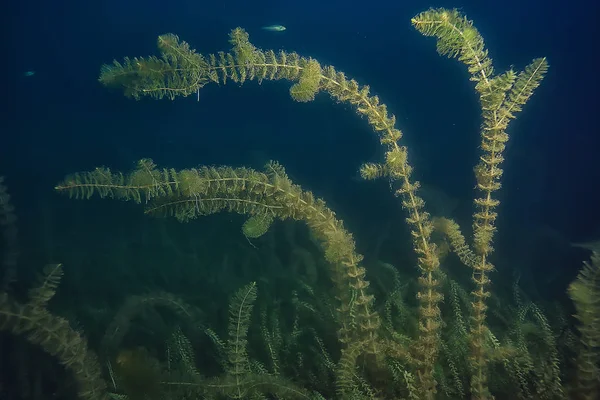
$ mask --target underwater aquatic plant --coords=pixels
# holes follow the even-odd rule
[[[495,72],[478,30],[457,10],[432,9],[416,16],[411,22],[423,35],[437,37],[439,54],[455,57],[466,64],[480,99],[483,120],[480,162],[475,168],[478,192],[473,216],[474,236],[470,244],[455,221],[431,218],[419,193],[419,183],[414,180],[407,148],[400,143],[403,134],[396,126],[395,118],[371,91],[330,66],[322,66],[317,60],[282,51],[262,50],[252,45],[246,32],[238,27],[230,33],[231,51],[202,56],[173,34],[159,36],[158,44],[162,55],[129,59],[102,67],[100,80],[104,85],[121,87],[129,97],[173,98],[197,93],[208,83],[284,80],[293,82],[289,93],[295,101],[311,101],[319,92],[326,92],[335,100],[352,104],[358,114],[366,118],[386,150],[383,162],[363,164],[360,175],[366,179],[384,178],[391,181],[394,194],[401,199],[421,274],[417,282],[419,303],[415,336],[409,337],[393,324],[393,309],[409,315],[397,291],[385,303],[386,320],[382,322],[352,238],[325,203],[291,182],[280,165],[271,162],[263,172],[246,168],[208,167],[180,170],[158,168],[149,160],[142,160],[134,171],[124,174],[102,168],[69,176],[55,188],[79,199],[96,195],[147,204],[146,213],[173,216],[182,221],[227,210],[250,216],[242,228],[246,237],[261,237],[276,219],[289,218],[306,222],[320,242],[330,266],[338,305],[333,312],[338,327],[339,355],[334,363],[324,350],[322,367],[335,370],[335,390],[339,398],[418,398],[453,397],[492,398],[491,380],[495,378],[511,390],[513,384],[521,397],[564,398],[553,334],[545,317],[535,305],[519,303],[516,324],[512,332],[501,339],[487,327],[490,275],[494,268],[491,262],[499,201],[493,197],[500,188],[507,127],[540,84],[549,66],[545,58],[535,59],[521,71]],[[252,382],[263,384],[264,375],[253,375],[248,371],[249,357],[243,348],[247,327],[249,310],[257,295],[251,284],[235,294],[230,321],[244,335],[229,336],[238,358],[231,358],[225,383],[230,390],[219,394],[234,398],[243,398]],[[440,249],[432,239],[434,230],[444,235],[461,262],[471,270],[474,289],[471,294],[445,276],[440,264]],[[592,273],[587,269],[571,290],[583,326],[596,326],[586,315],[597,303],[588,295]],[[545,356],[528,349],[525,330],[537,333],[549,350]],[[593,372],[590,376],[581,376],[579,388],[594,386],[594,369],[580,359],[581,373]],[[440,308],[446,286],[452,313],[443,321]],[[507,368],[500,378],[489,373],[491,363]],[[593,342],[587,341],[582,353],[596,355]],[[537,377],[551,378],[550,384],[535,381]],[[246,295],[250,302],[238,301]],[[217,393],[218,384],[210,387]]]

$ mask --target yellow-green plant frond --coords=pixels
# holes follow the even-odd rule
[[[549,66],[546,57],[535,59],[519,74],[511,87],[507,92],[507,98],[502,107],[500,108],[499,113],[503,119],[507,121],[515,118],[515,114],[521,111],[521,107],[527,102],[532,95],[535,89],[538,87],[548,71]]]
[[[390,174],[388,167],[384,164],[366,163],[361,166],[360,171],[360,175],[362,179],[369,180],[373,180],[384,177],[388,177]]]
[[[448,238],[453,250],[464,265],[469,267],[474,268],[477,262],[477,258],[466,242],[458,224],[453,220],[445,218],[434,218],[433,223],[436,230],[444,234]]]
[[[172,34],[161,35],[158,39],[158,46],[162,56],[125,58],[123,62],[115,61],[110,65],[102,66],[99,80],[103,85],[122,88],[127,96],[138,99],[145,95],[159,99],[165,97],[172,99],[178,96],[186,96],[198,92],[205,84],[212,82],[225,84],[229,80],[242,84],[247,80],[284,79],[299,81],[291,91],[292,97],[300,101],[310,101],[319,90],[320,66],[315,60],[303,58],[294,53],[263,51],[251,44],[247,32],[241,28],[236,28],[229,34],[229,41],[232,46],[231,52],[221,52],[204,56],[195,52],[188,44]]]
[[[145,95],[157,98],[167,97],[172,99],[179,95],[185,96],[195,93],[208,82],[224,84],[230,80],[241,84],[248,80],[290,80],[295,82],[289,91],[294,100],[303,102],[311,101],[320,90],[326,91],[336,100],[350,103],[355,106],[358,114],[366,116],[373,129],[381,134],[380,139],[383,145],[394,146],[403,134],[395,126],[395,118],[380,101],[378,97],[371,95],[368,86],[361,86],[354,80],[348,80],[342,72],[338,72],[331,66],[321,67],[316,60],[299,56],[298,53],[258,49],[250,43],[248,33],[241,28],[237,28],[231,31],[229,41],[233,47],[231,53],[223,52],[202,56],[191,50],[187,44],[172,34],[164,35],[159,38],[159,48],[163,54],[161,59],[156,57],[125,59],[124,66],[116,60],[112,66],[103,66],[100,80],[107,85],[122,87],[127,95],[137,98]],[[147,68],[152,62],[157,65]]]
[[[174,369],[188,377],[199,377],[200,373],[197,368],[193,347],[189,339],[185,336],[180,327],[177,327],[171,335],[166,344],[168,350],[167,352],[169,365]]]
[[[476,89],[480,95],[485,123],[485,129],[495,134],[505,129],[510,119],[514,118],[514,113],[520,111],[520,106],[526,102],[538,86],[548,69],[548,64],[545,58],[537,58],[517,76],[511,69],[505,73],[495,76],[491,60],[488,56],[488,52],[485,48],[483,39],[471,22],[457,10],[431,9],[418,15],[412,19],[412,23],[418,31],[427,36],[434,36],[438,39],[437,46],[440,54],[455,57],[467,65],[473,81],[477,82]]]
[[[157,86],[163,87],[164,77],[168,74],[174,73],[177,66],[165,60],[153,56],[147,57],[124,58],[122,62],[115,60],[110,64],[102,65],[100,73],[99,82],[108,87],[121,88],[126,96],[139,100],[144,94],[144,90],[150,87]]]
[[[240,214],[265,216],[272,215],[281,219],[292,218],[301,211],[290,203],[283,204],[280,190],[284,190],[287,195],[294,196],[298,199],[307,196],[297,186],[293,186],[289,180],[278,175],[271,180],[267,175],[247,168],[213,167],[202,167],[197,169],[183,170],[177,173],[179,185],[176,193],[157,198],[147,207],[146,212],[155,215],[173,216],[183,222],[202,216],[213,214],[223,211],[235,212]]]
[[[59,363],[71,372],[77,386],[78,398],[85,400],[108,400],[106,387],[97,358],[88,348],[87,340],[71,327],[66,319],[51,314],[45,307],[45,302],[53,295],[60,278],[60,265],[45,267],[44,274],[46,278],[41,283],[40,291],[33,290],[30,292],[31,300],[24,304],[14,299],[6,293],[0,291],[0,332],[7,332],[23,337],[32,344],[38,346],[44,351],[57,359]]]
[[[489,79],[489,91],[480,92],[481,109],[484,110],[484,117],[487,121],[489,119],[493,120],[498,118],[496,116],[498,111],[504,103],[507,93],[512,87],[517,77],[516,73],[511,69],[502,74],[501,74]]]
[[[309,59],[303,67],[298,83],[294,84],[290,89],[290,94],[293,99],[299,102],[306,102],[314,100],[315,96],[318,92],[321,78],[321,66],[315,59]]]
[[[30,304],[34,305],[37,307],[45,307],[47,303],[55,294],[58,286],[63,275],[62,264],[54,264],[52,265],[48,265],[44,267],[43,272],[38,279],[38,285],[34,288],[30,289],[29,294]]]
[[[280,353],[288,343],[284,344],[284,339],[281,328],[280,317],[281,310],[278,306],[276,311],[268,312],[266,308],[262,309],[260,314],[261,320],[261,332],[264,345],[270,365],[270,369],[274,375],[279,375],[281,371],[280,368],[281,364],[280,357]],[[291,336],[292,336],[297,332],[293,332]]]
[[[493,193],[501,187],[500,179],[503,173],[501,166],[504,160],[502,153],[508,140],[506,129],[510,121],[538,86],[547,70],[546,59],[537,59],[518,76],[513,70],[494,76],[494,69],[483,39],[478,31],[471,22],[457,10],[431,9],[412,18],[413,27],[426,36],[437,37],[437,49],[440,54],[455,58],[466,64],[480,98],[483,119],[480,163],[475,168],[477,187],[481,194],[475,201],[476,209],[473,216],[474,240],[472,252],[467,245],[456,224],[442,224],[455,250],[463,262],[474,269],[473,280],[477,288],[472,292],[475,299],[472,319],[474,323],[471,333],[472,363],[475,371],[471,380],[471,390],[474,398],[489,398],[486,372],[485,337],[486,299],[491,294],[486,290],[489,283],[488,273],[493,270],[493,266],[489,261],[489,256],[493,251],[492,243],[495,231],[496,211],[499,201],[493,198]]]
[[[510,322],[511,326],[510,333],[512,337],[506,346],[493,345],[494,348],[488,349],[488,357],[490,361],[501,361],[507,368],[516,396],[520,398],[559,399],[565,398],[563,391],[559,363],[559,352],[556,340],[556,334],[552,329],[548,320],[540,308],[533,301],[519,305],[516,309],[509,309],[512,318]]]
[[[193,69],[203,65],[203,60],[202,56],[196,53],[195,50],[191,49],[188,43],[179,39],[177,35],[172,34],[168,34],[160,35],[157,40],[157,45],[162,54],[163,59],[171,61],[181,68],[188,70],[193,70]]]
[[[217,362],[225,369],[229,368],[228,362],[227,353],[228,348],[226,342],[222,340],[216,332],[210,328],[205,328],[204,332],[210,341],[213,345],[216,353]]]
[[[243,398],[241,391],[242,389],[241,384],[245,377],[249,372],[249,365],[246,346],[247,346],[247,335],[250,323],[253,307],[257,297],[257,292],[256,283],[252,282],[237,292],[232,299],[229,306],[228,347],[227,351],[229,363],[228,374],[235,378],[239,398]]]
[[[242,65],[250,64],[254,64],[257,60],[258,53],[256,47],[250,43],[248,34],[243,28],[237,27],[231,31],[229,37],[229,42],[233,47],[232,49],[235,55],[238,62]]]
[[[56,191],[68,194],[71,198],[82,199],[88,199],[95,194],[102,198],[108,197],[123,200],[129,200],[137,203],[146,202],[154,197],[168,195],[179,189],[175,171],[166,169],[158,170],[151,159],[143,159],[138,162],[137,168],[126,176],[121,173],[114,173],[107,168],[100,167],[88,172],[76,173],[68,176],[55,187]]]
[[[265,169],[265,173],[272,179],[289,179],[285,170],[284,166],[282,166],[279,162],[271,160],[271,161],[267,162],[264,168]]]
[[[360,388],[357,381],[358,375],[356,372],[356,360],[361,352],[360,346],[356,343],[351,343],[348,347],[343,350],[336,369],[336,390],[340,399],[361,399],[365,398],[364,393],[360,393]]]
[[[489,79],[493,74],[492,60],[488,56],[488,52],[485,48],[484,41],[480,34],[470,21],[457,10],[437,9],[430,9],[414,17],[412,23],[415,28],[425,36],[434,36],[438,39],[437,48],[440,54],[455,58],[456,57],[467,65],[473,81],[478,82],[478,91],[488,91]]]
[[[143,95],[158,99],[165,98],[173,99],[178,96],[187,96],[197,91],[209,81],[205,73],[207,63],[201,55],[192,50],[186,42],[182,41],[175,35],[167,34],[158,37],[158,45],[161,52],[161,57],[152,56],[146,57],[125,58],[122,63],[115,60],[111,65],[102,65],[99,80],[104,86],[122,88],[126,96],[139,100]]]
[[[274,219],[273,214],[266,214],[264,215],[254,215],[249,218],[243,225],[242,230],[244,234],[247,238],[257,238],[263,235],[267,232],[271,225]]]
[[[578,398],[589,400],[597,398],[600,391],[600,315],[600,254],[593,253],[591,263],[586,261],[576,280],[569,285],[568,292],[576,307],[576,317],[580,323],[579,329],[581,336],[580,340],[581,346],[577,361],[577,385],[575,391]]]

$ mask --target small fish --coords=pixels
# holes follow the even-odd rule
[[[270,26],[266,26],[262,27],[262,30],[274,32],[281,32],[286,30],[286,27],[281,25],[268,25]]]
[[[29,70],[23,73],[25,74],[22,74],[26,77],[30,77],[35,75],[35,71],[31,70]]]

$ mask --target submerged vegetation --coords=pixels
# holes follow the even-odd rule
[[[292,52],[261,50],[253,45],[244,29],[236,28],[230,34],[231,51],[202,55],[171,33],[158,37],[159,56],[129,58],[101,67],[100,83],[122,89],[126,96],[176,99],[198,93],[205,85],[274,80],[291,80],[290,97],[306,103],[323,91],[337,102],[348,103],[368,121],[384,149],[383,161],[364,164],[359,172],[364,179],[386,179],[403,209],[417,261],[418,277],[414,279],[395,266],[383,263],[371,272],[356,249],[353,236],[326,203],[292,181],[278,162],[270,162],[262,169],[203,166],[186,169],[159,168],[151,159],[140,160],[134,170],[123,174],[103,167],[67,176],[55,189],[76,199],[109,198],[142,204],[145,213],[184,222],[225,211],[245,216],[241,229],[247,240],[266,237],[277,220],[302,221],[308,228],[309,245],[320,249],[322,261],[301,246],[295,246],[289,266],[284,264],[289,301],[280,302],[270,287],[252,281],[240,286],[229,301],[227,324],[213,325],[208,313],[224,310],[186,300],[178,293],[154,292],[128,298],[115,315],[98,346],[104,374],[83,337],[45,309],[62,275],[60,265],[47,268],[38,289],[23,304],[6,293],[0,297],[0,329],[27,337],[72,371],[82,399],[174,399],[227,398],[240,399],[412,399],[571,398],[592,399],[598,397],[600,321],[600,260],[596,254],[568,289],[577,311],[577,334],[562,309],[550,316],[549,310],[531,301],[516,284],[511,298],[499,297],[489,289],[494,274],[493,249],[503,158],[508,128],[542,81],[549,67],[546,58],[535,59],[521,71],[496,72],[480,34],[471,21],[456,10],[432,9],[413,17],[412,24],[422,35],[436,37],[438,52],[465,63],[480,101],[482,122],[480,162],[475,166],[476,192],[472,222],[472,240],[466,240],[457,221],[430,215],[412,173],[409,154],[393,114],[370,90],[336,69]],[[168,310],[157,348],[125,340],[129,330],[149,309]],[[5,190],[0,185],[0,206],[5,221],[14,221]],[[453,276],[445,266],[457,262],[470,273],[470,281]],[[5,257],[7,270],[15,268],[12,257]],[[16,241],[7,240],[10,255]]]

